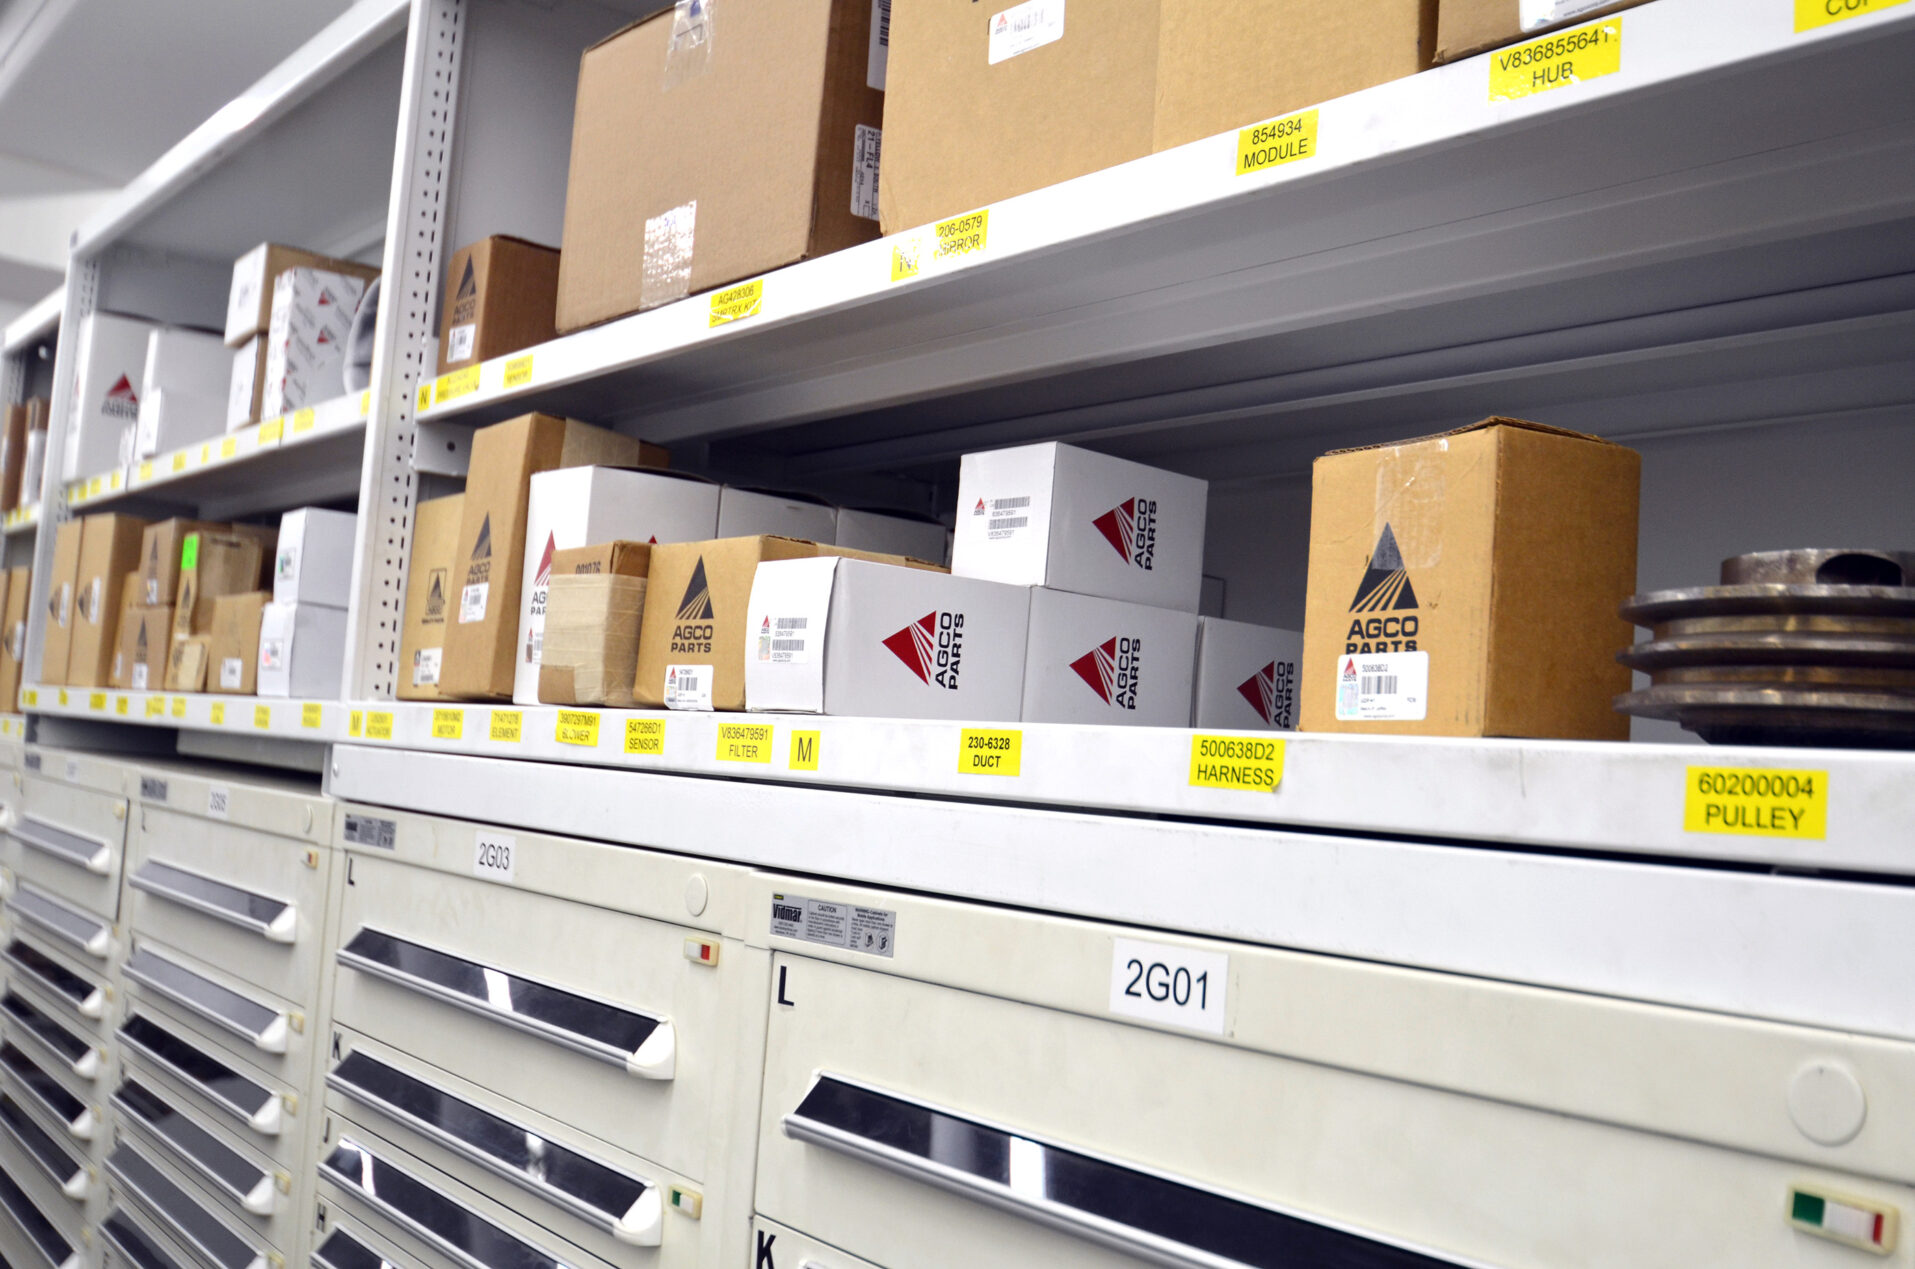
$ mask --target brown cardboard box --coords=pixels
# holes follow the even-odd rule
[[[0,431],[0,513],[11,512],[20,505],[22,480],[24,473],[27,423],[27,406],[23,403],[7,406],[5,416],[4,429]]]
[[[1612,708],[1613,696],[1628,691],[1632,676],[1614,657],[1633,641],[1633,629],[1616,611],[1635,586],[1640,460],[1636,452],[1589,436],[1498,417],[1440,436],[1325,455],[1315,463],[1304,654],[1301,675],[1302,730],[1396,734],[1622,740],[1630,721]]]
[[[681,25],[681,5],[630,26],[585,52],[580,66],[557,302],[557,328],[563,333],[875,238],[878,224],[852,206],[861,193],[869,201],[885,94],[871,84],[871,0],[781,0],[734,5],[708,29],[705,41]]]
[[[744,710],[745,613],[757,566],[761,561],[809,558],[823,553],[817,544],[772,535],[653,546],[633,694],[637,706],[721,710]]]
[[[479,430],[474,437],[452,575],[456,608],[446,631],[440,689],[445,697],[455,699],[504,699],[512,696],[530,476],[538,472],[576,466],[664,467],[669,456],[660,448],[596,427],[543,414],[531,414]]]
[[[165,690],[181,692],[202,692],[207,690],[207,674],[210,636],[205,635],[182,637],[176,635],[171,642],[165,677]]]
[[[140,566],[142,576],[140,606],[148,608],[173,605],[178,589],[180,560],[186,536],[196,533],[217,533],[228,527],[220,523],[174,518],[149,525],[142,538]]]
[[[399,679],[395,693],[399,699],[441,700],[439,688],[448,615],[454,592],[451,568],[457,549],[465,495],[461,494],[425,501],[416,506],[404,612]]]
[[[171,643],[172,607],[155,608],[137,607],[132,614],[122,645],[127,663],[128,688],[139,691],[159,690],[164,686]]]
[[[76,618],[74,600],[81,553],[83,519],[75,517],[61,524],[56,533],[39,681],[48,684],[66,683],[73,623]]]
[[[96,687],[108,685],[111,675],[111,662],[118,645],[118,603],[124,575],[138,566],[142,535],[148,522],[123,515],[102,514],[85,517],[80,560],[76,576],[74,610],[66,681],[73,686]]]
[[[1522,26],[1520,0],[1440,0],[1434,58],[1435,64],[1443,64],[1521,39],[1639,5],[1646,0],[1617,0],[1607,3],[1584,0],[1560,0],[1555,9],[1572,15],[1526,31]]]
[[[651,549],[648,544],[621,541],[555,552],[552,558],[539,681],[539,701],[549,704],[631,706]]]
[[[140,574],[137,569],[125,573],[118,584],[113,658],[109,682],[110,686],[123,689],[131,687],[131,668],[133,658],[127,654],[135,641],[141,620],[139,613]]]
[[[282,245],[266,243],[253,248],[235,262],[229,294],[223,342],[230,348],[237,348],[255,335],[269,331],[275,281],[282,272],[294,268],[319,269],[369,281],[379,276],[380,268],[333,258]]]
[[[1434,35],[1436,0],[1369,0],[1362,4],[1327,4],[1317,0],[1130,0],[1123,4],[1075,5],[1050,28],[1059,36],[1010,42],[994,32],[997,10],[963,0],[917,0],[895,6],[891,34],[880,198],[884,233],[895,233],[1197,139],[1271,118],[1427,68]]]
[[[0,620],[0,709],[10,712],[18,708],[26,640],[26,620],[31,581],[30,570],[26,567],[17,567],[7,571],[7,580],[4,616]]]
[[[214,601],[214,614],[207,655],[207,689],[221,693],[251,695],[255,693],[262,613],[273,594],[267,590],[220,596]]]
[[[441,373],[504,355],[554,338],[560,251],[518,238],[498,235],[456,250],[447,265],[438,368]]]
[[[211,633],[214,605],[219,596],[241,594],[260,589],[267,583],[277,541],[254,526],[235,525],[213,532],[199,532],[187,535],[181,551],[179,589],[175,603],[174,632],[176,640]]]

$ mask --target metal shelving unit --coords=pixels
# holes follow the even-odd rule
[[[35,395],[50,396],[54,372],[54,361],[64,303],[64,287],[50,293],[6,326],[0,351],[0,400],[8,405],[19,404]],[[37,529],[40,517],[39,493],[23,488],[21,505],[6,514],[1,527],[8,541],[4,559],[8,567],[27,562],[31,549],[26,546],[15,547],[12,542]]]

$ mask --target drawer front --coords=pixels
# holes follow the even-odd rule
[[[312,1067],[304,1009],[183,951],[154,940],[135,938],[122,970],[129,1008],[161,1014],[192,1033],[201,1047],[215,1053],[232,1053],[292,1089],[304,1089]]]
[[[50,1007],[29,984],[9,984],[0,995],[0,1037],[28,1051],[52,1070],[66,1072],[86,1087],[97,1087],[107,1073],[109,1051],[89,1029],[76,1028],[60,1009]]]
[[[126,799],[27,775],[20,813],[0,838],[0,858],[19,880],[36,885],[111,922],[117,920],[128,805]]]
[[[437,871],[355,854],[344,886],[332,1015],[337,1022],[490,1091],[688,1177],[705,1180],[715,1139],[730,1127],[748,1045],[735,1020],[762,1010],[765,956],[739,944],[697,936],[716,950],[716,965],[688,958],[689,929]]]
[[[112,1104],[119,1147],[131,1146],[212,1215],[249,1242],[284,1253],[296,1244],[303,1221],[292,1200],[292,1175],[227,1134],[210,1119],[203,1120],[136,1077],[128,1077],[115,1093]]]
[[[73,1153],[91,1156],[105,1135],[104,1101],[98,1089],[79,1085],[55,1067],[9,1041],[0,1044],[0,1090],[31,1116],[36,1117],[54,1138]]]
[[[175,1240],[161,1232],[157,1222],[126,1204],[112,1205],[99,1226],[102,1269],[197,1269],[197,1259]]]
[[[21,880],[13,882],[6,900],[5,911],[14,927],[30,930],[35,936],[80,958],[83,963],[104,968],[111,962],[117,949],[118,932],[112,920],[76,903],[67,895]]]
[[[109,978],[90,958],[76,956],[50,942],[43,942],[29,924],[9,919],[0,933],[0,969],[9,990],[16,991],[34,1001],[46,1014],[61,1019],[77,1034],[92,1037],[97,1044],[104,1044],[111,1032],[108,1020],[115,993]]]
[[[327,848],[144,806],[129,851],[127,925],[132,931],[231,970],[243,980],[308,1008],[316,998],[322,965],[327,877],[333,856]]]
[[[307,1164],[299,1148],[300,1101],[297,1092],[229,1049],[211,1043],[170,1014],[145,1001],[137,1008],[128,1009],[115,1034],[121,1073],[141,1082],[175,1105],[194,1114],[202,1123],[222,1123],[237,1139],[275,1161],[283,1169],[296,1171]]]
[[[0,1168],[0,1251],[9,1265],[29,1269],[79,1269],[88,1262],[79,1216],[66,1209],[66,1202],[39,1186],[28,1169],[15,1167],[13,1158],[6,1156],[8,1165]]]
[[[15,1180],[44,1211],[60,1213],[83,1224],[89,1217],[88,1199],[105,1194],[92,1160],[70,1140],[26,1111],[11,1090],[0,1090],[0,1168]]]
[[[274,1251],[258,1233],[225,1209],[169,1161],[143,1136],[122,1132],[105,1163],[113,1205],[135,1212],[141,1224],[168,1238],[189,1253],[192,1259],[181,1269],[267,1269]]]
[[[788,1227],[759,1216],[753,1221],[752,1269],[886,1269],[876,1263],[849,1254]]]
[[[784,986],[769,1027],[756,1204],[765,1216],[878,1263],[938,1269],[981,1264],[1105,1265],[1116,1250],[1184,1264],[1496,1265],[1501,1269],[1549,1269],[1568,1264],[1634,1269],[1822,1263],[1835,1248],[1796,1232],[1786,1218],[1789,1187],[1802,1183],[1908,1211],[1915,1191],[1889,1184],[823,962],[780,954],[773,970]]]

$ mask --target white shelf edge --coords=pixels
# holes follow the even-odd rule
[[[65,288],[63,284],[44,297],[4,327],[4,352],[9,355],[20,353],[58,330],[64,310]]]
[[[222,694],[130,691],[124,689],[28,685],[22,689],[20,704],[25,713],[136,725],[265,736],[325,743],[345,738],[347,709],[341,703]]]
[[[3,527],[5,535],[9,535],[35,530],[40,520],[40,503],[36,501],[19,507],[5,515]]]

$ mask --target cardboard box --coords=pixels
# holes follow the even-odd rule
[[[1194,727],[1240,730],[1293,730],[1297,727],[1299,671],[1303,640],[1301,632],[1203,616],[1199,622],[1197,657],[1190,724]]]
[[[1190,718],[1198,619],[1193,613],[1033,587],[1021,717],[1029,722],[1186,727]]]
[[[440,317],[439,374],[497,357],[554,339],[560,253],[558,249],[499,234],[456,250],[447,265],[445,298]]]
[[[21,499],[24,504],[37,504],[42,500],[49,433],[46,425],[48,405],[44,398],[33,398],[28,401],[28,426],[21,489]]]
[[[551,564],[537,696],[539,703],[630,707],[652,546],[642,542],[616,541],[555,552]]]
[[[29,567],[8,569],[4,611],[0,613],[0,706],[9,711],[17,709],[25,659],[27,611],[30,598],[31,574]]]
[[[124,576],[138,567],[143,534],[148,522],[123,515],[105,514],[84,517],[80,560],[76,574],[73,622],[66,682],[76,686],[95,687],[109,684],[113,656],[118,648],[118,603]]]
[[[726,486],[719,498],[716,537],[781,536],[825,544],[834,543],[837,524],[837,510],[823,501],[802,495]]]
[[[457,547],[465,495],[459,494],[420,502],[415,508],[402,633],[400,671],[396,694],[401,699],[438,700],[449,601],[452,593],[451,570]]]
[[[544,414],[531,414],[477,431],[473,440],[454,574],[459,594],[456,620],[447,628],[440,687],[443,694],[453,698],[508,699],[514,692],[530,480],[535,473],[577,466],[663,467],[668,459],[663,450],[597,427]]]
[[[1440,0],[1434,59],[1439,65],[1570,24],[1588,20],[1642,4],[1646,0]]]
[[[275,244],[261,244],[240,257],[234,264],[224,328],[224,343],[231,349],[270,329],[275,280],[286,270],[293,268],[319,269],[356,278],[364,282],[378,276],[379,269]]]
[[[126,687],[136,691],[161,690],[165,684],[171,647],[172,608],[133,608],[122,631],[121,653],[126,665]]]
[[[564,333],[875,238],[877,159],[884,95],[872,82],[872,0],[783,0],[735,6],[712,27],[690,6],[671,7],[604,40],[585,53],[580,66],[557,298],[557,328]]]
[[[345,610],[314,605],[269,603],[262,609],[256,686],[258,696],[330,700],[339,698],[343,672],[347,615]]]
[[[130,570],[121,578],[117,591],[115,646],[109,683],[113,687],[122,689],[131,688],[132,651],[142,622],[138,601],[140,594],[140,575],[138,569]]]
[[[279,526],[271,598],[277,603],[308,603],[341,608],[349,607],[358,515],[310,507],[285,512]]]
[[[720,487],[701,479],[667,473],[596,466],[566,468],[534,474],[530,480],[522,577],[528,579],[521,588],[513,690],[513,701],[532,705],[540,702],[540,673],[548,587],[556,552],[617,540],[649,543],[711,540],[722,517]]]
[[[60,524],[56,532],[43,641],[42,661],[38,681],[47,684],[62,684],[66,683],[75,606],[74,602],[81,554],[83,519],[75,517]]]
[[[215,602],[213,624],[208,647],[208,689],[222,693],[249,695],[255,693],[263,610],[273,598],[267,591],[255,591],[237,595],[220,596]]]
[[[751,710],[891,717],[1016,721],[1020,716],[1030,608],[1030,589],[928,571],[829,556],[767,563],[756,569],[745,624],[752,641],[745,664],[745,698]]]
[[[210,635],[181,636],[176,633],[171,641],[164,682],[164,690],[180,692],[203,692],[207,690],[207,677],[210,642]]]
[[[140,603],[144,607],[172,606],[178,590],[180,560],[186,538],[194,533],[217,533],[228,527],[221,523],[175,518],[148,525],[142,537],[140,568],[142,577]]]
[[[319,269],[291,268],[278,275],[274,282],[270,325],[266,339],[265,380],[260,397],[260,418],[269,418],[340,396],[345,392],[343,371],[352,323],[367,284],[363,278]]]
[[[906,513],[840,507],[837,514],[834,543],[856,549],[906,556],[941,565],[947,563],[949,533],[939,521]]]
[[[951,562],[954,574],[1020,585],[1034,585],[1196,612],[1200,595],[1207,502],[1207,482],[1067,445],[1047,443],[963,456],[961,463],[957,523]]]
[[[256,526],[223,526],[219,531],[188,534],[182,546],[179,569],[179,586],[175,601],[175,639],[211,634],[214,602],[221,596],[244,593],[265,588],[277,534]]]
[[[266,380],[267,336],[261,333],[232,352],[225,419],[228,432],[238,430],[261,420],[261,408]]]
[[[1369,0],[1362,4],[1326,4],[1310,0],[1145,0],[1093,5],[1050,0],[983,7],[968,0],[916,0],[896,6],[888,58],[895,67],[885,105],[881,219],[885,234],[900,232],[1188,142],[1293,112],[1422,69],[1429,64],[1437,0]]]
[[[61,458],[61,479],[68,480],[104,473],[121,466],[121,445],[124,434],[137,428],[139,405],[138,385],[143,373],[148,339],[155,326],[144,320],[100,312],[83,317],[76,339],[74,394],[64,453]]]
[[[4,426],[0,431],[0,513],[11,512],[21,504],[22,480],[24,474],[27,427],[27,406],[23,403],[6,407]]]
[[[1328,454],[1315,463],[1302,694],[1302,730],[1396,734],[1625,740],[1630,720],[1612,709],[1613,697],[1630,689],[1631,673],[1614,659],[1635,637],[1617,609],[1635,589],[1640,458],[1634,451],[1575,433],[1500,417],[1435,437]]]
[[[226,389],[230,375],[230,353],[218,334],[179,327],[158,327],[149,334],[141,381],[142,397],[156,391],[170,389],[205,397],[218,398]]]

